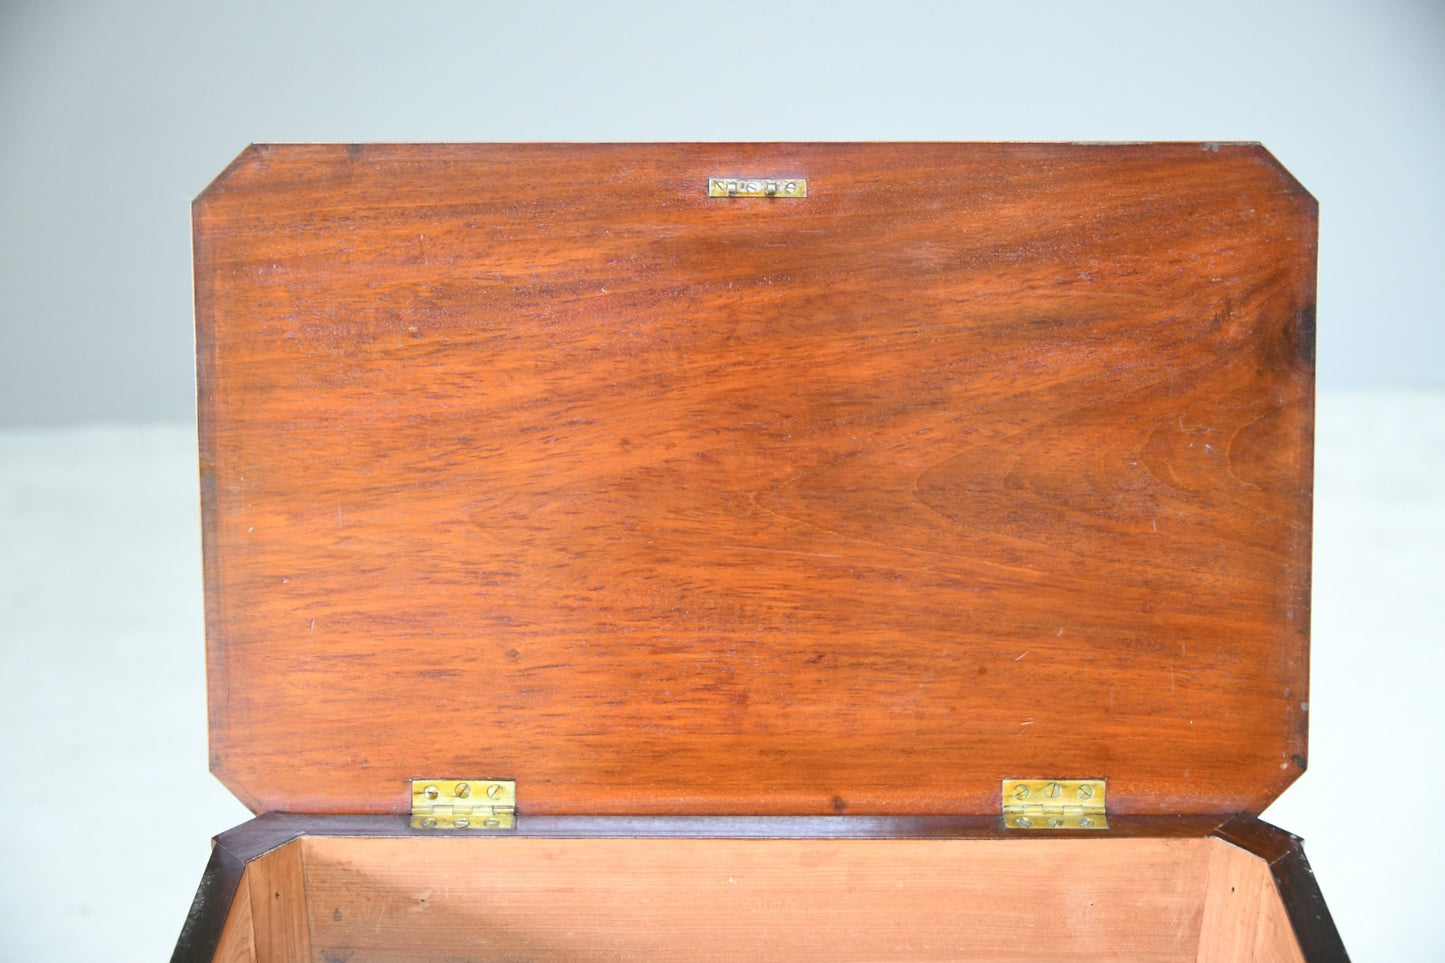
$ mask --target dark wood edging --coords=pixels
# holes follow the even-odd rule
[[[172,959],[173,963],[210,963],[214,956],[247,860],[239,856],[220,843],[218,839],[213,847],[212,853],[181,931]],[[257,822],[254,820],[237,829],[242,829]]]
[[[1221,824],[1212,835],[1261,857],[1267,861],[1305,959],[1313,963],[1347,963],[1349,957],[1304,852],[1300,838],[1248,814],[1240,814]]]
[[[998,817],[962,816],[931,817],[845,816],[699,817],[521,816],[518,829],[506,835],[564,838],[663,838],[1018,839],[1060,835],[1055,831],[1004,830]],[[211,963],[246,862],[303,836],[351,837],[476,836],[475,831],[412,830],[405,815],[333,815],[266,813],[217,836],[213,851],[172,957],[172,963]],[[1230,816],[1111,816],[1110,828],[1087,836],[1195,838],[1212,835],[1264,859],[1270,867],[1304,956],[1311,963],[1338,963],[1349,959],[1298,838],[1247,813]]]

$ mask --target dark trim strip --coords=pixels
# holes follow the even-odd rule
[[[1222,825],[1222,816],[1111,816],[1109,830],[1068,831],[1003,829],[1000,817],[990,816],[655,816],[551,816],[519,814],[518,828],[505,834],[528,837],[679,838],[1012,838],[1063,837],[1075,838],[1148,836],[1207,837]],[[478,836],[478,830],[413,830],[404,815],[330,815],[267,813],[221,835],[217,841],[248,860],[301,835],[379,837]]]
[[[213,959],[247,860],[231,852],[218,841],[213,850],[182,929],[172,957],[172,963],[210,963]]]
[[[1349,957],[1305,854],[1300,838],[1248,814],[1240,814],[1223,823],[1213,834],[1219,838],[1248,851],[1266,860],[1304,957],[1310,963],[1348,963]]]

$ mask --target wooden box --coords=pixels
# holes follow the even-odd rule
[[[580,959],[1333,960],[1345,955],[1297,840],[1256,818],[1306,767],[1316,202],[1257,144],[269,145],[248,149],[194,204],[211,769],[259,817],[219,837],[174,959],[343,961]]]

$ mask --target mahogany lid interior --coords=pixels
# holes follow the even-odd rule
[[[1303,770],[1306,732],[1316,203],[1257,145],[271,145],[249,148],[194,204],[212,770],[255,811],[405,812],[411,777],[515,778],[525,813],[997,813],[1002,777],[1107,777],[1111,812],[1258,812]],[[807,177],[808,198],[708,198],[708,177]]]

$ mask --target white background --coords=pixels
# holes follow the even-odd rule
[[[0,1],[0,427],[0,534],[0,959],[154,959],[169,953],[207,854],[207,837],[248,815],[207,775],[193,400],[188,201],[249,141],[364,140],[1132,139],[1262,140],[1321,201],[1318,479],[1310,770],[1266,816],[1307,838],[1309,854],[1347,945],[1358,960],[1445,958],[1445,928],[1433,879],[1445,850],[1423,804],[1392,817],[1377,812],[1388,789],[1444,796],[1439,738],[1441,546],[1445,539],[1445,346],[1436,280],[1445,270],[1445,4],[1428,0],[1343,3],[687,4],[76,3]]]

